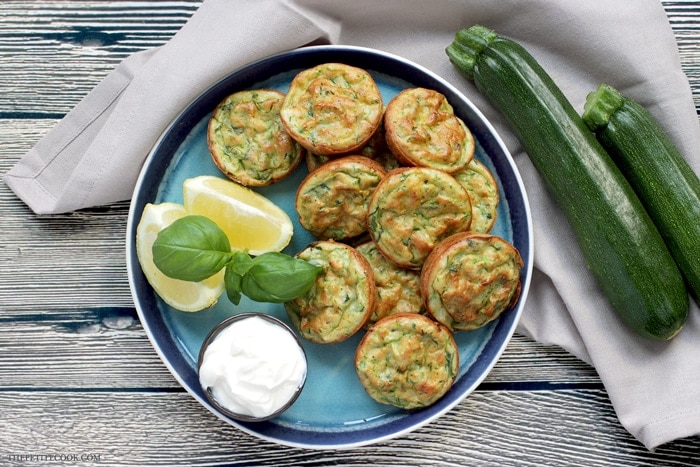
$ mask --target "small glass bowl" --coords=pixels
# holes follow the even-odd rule
[[[234,324],[247,318],[258,317],[282,328],[292,336],[301,350],[305,363],[307,363],[307,356],[300,339],[294,331],[286,324],[280,320],[270,315],[264,313],[248,312],[232,316],[222,321],[213,328],[206,337],[199,352],[198,363],[198,376],[204,359],[205,352],[211,342],[225,329]],[[274,418],[286,411],[297,399],[301,393],[306,381],[307,373],[306,371],[303,377],[292,397],[282,406],[274,412],[266,416],[258,417],[234,412],[220,404],[214,396],[210,388],[203,388],[208,401],[219,411],[226,416],[235,420],[246,422],[261,422]]]

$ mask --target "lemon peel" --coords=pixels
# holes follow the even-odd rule
[[[228,179],[209,175],[202,175],[184,180],[183,187],[184,207],[188,214],[195,214],[207,217],[213,221],[227,234],[232,250],[247,251],[254,256],[273,251],[280,251],[290,243],[293,232],[293,224],[287,213],[264,196]]]
[[[186,312],[196,312],[213,306],[218,300],[224,289],[224,270],[201,282],[190,282],[171,278],[162,273],[153,262],[152,246],[159,232],[176,220],[188,215],[183,205],[169,202],[157,204],[148,203],[145,207],[136,230],[136,253],[143,272],[148,282],[165,303],[178,310]]]

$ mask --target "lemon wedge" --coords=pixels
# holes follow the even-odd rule
[[[195,214],[207,217],[216,223],[227,234],[232,250],[246,250],[254,256],[273,251],[280,251],[291,242],[293,230],[292,221],[284,211],[264,196],[230,180],[208,175],[203,175],[185,180],[183,186],[184,206],[188,214]]]
[[[178,310],[188,312],[199,311],[214,305],[224,290],[224,270],[201,282],[191,282],[174,279],[163,274],[156,266],[153,261],[152,246],[159,232],[176,220],[188,215],[183,205],[175,203],[166,202],[159,204],[146,204],[136,231],[136,253],[144,275],[155,291],[165,303]]]

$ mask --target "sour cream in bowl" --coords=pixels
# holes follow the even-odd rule
[[[262,313],[243,313],[228,318],[217,325],[206,337],[200,351],[198,363],[199,381],[209,401],[226,416],[241,421],[264,421],[279,415],[291,406],[301,393],[306,379],[307,369],[306,355],[299,339],[292,329],[278,319]]]

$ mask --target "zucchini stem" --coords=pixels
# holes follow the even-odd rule
[[[463,29],[457,32],[454,41],[446,48],[446,52],[452,63],[469,79],[473,80],[473,72],[478,55],[488,46],[490,42],[497,38],[497,34],[493,31],[481,25],[475,25],[467,29]]]
[[[624,98],[616,89],[606,84],[600,84],[596,90],[588,94],[584,107],[584,111],[582,117],[586,125],[591,131],[596,132],[607,126],[612,115],[622,107],[624,103]]]

